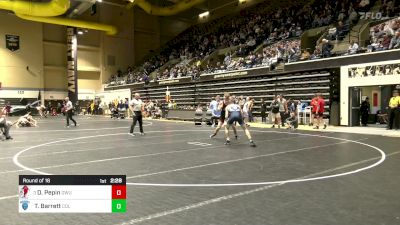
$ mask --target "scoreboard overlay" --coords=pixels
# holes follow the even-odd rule
[[[20,175],[19,180],[18,193],[19,197],[18,206],[20,213],[126,213],[126,175]]]

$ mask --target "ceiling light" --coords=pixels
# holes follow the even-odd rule
[[[104,0],[97,0],[97,2],[101,2],[100,3]]]
[[[83,35],[85,33],[81,30],[78,30],[77,33],[79,35]]]
[[[209,11],[205,11],[207,12],[204,12],[200,14],[199,15],[200,18],[203,18],[209,16],[210,12]]]

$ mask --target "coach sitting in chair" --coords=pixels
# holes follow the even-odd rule
[[[6,140],[10,140],[13,138],[9,135],[9,131],[12,125],[12,123],[6,119],[6,110],[4,107],[0,112],[0,130],[4,135],[6,138]]]

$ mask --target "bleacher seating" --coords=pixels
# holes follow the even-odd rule
[[[314,72],[294,73],[282,73],[268,74],[252,77],[246,77],[206,81],[194,81],[185,84],[167,85],[171,94],[171,98],[176,101],[179,109],[191,109],[198,105],[207,106],[213,97],[217,95],[223,95],[224,92],[228,92],[232,95],[240,96],[241,95],[254,97],[256,101],[254,115],[258,117],[260,108],[260,99],[263,98],[268,105],[272,102],[273,97],[277,94],[283,94],[286,99],[300,100],[302,102],[308,104],[315,93],[322,93],[326,101],[326,114],[329,115],[329,100],[330,96],[329,92],[330,78],[331,75],[329,71],[312,71]],[[150,87],[134,89],[131,92],[138,92],[152,100],[164,101],[167,86],[150,86]]]

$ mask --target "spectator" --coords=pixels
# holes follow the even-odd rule
[[[389,49],[391,41],[391,36],[387,33],[385,32],[383,35],[382,41],[381,44],[381,49],[379,50],[385,50]]]
[[[240,46],[236,53],[237,56],[246,56],[248,54],[248,50],[247,49],[244,45],[240,45]]]
[[[369,115],[370,111],[370,106],[369,99],[367,96],[366,98],[362,103],[360,108],[361,118],[361,122],[362,126],[367,126],[368,122]]]
[[[322,57],[321,48],[320,50],[319,46],[316,46],[314,51],[310,58],[311,60],[316,59],[318,59]]]
[[[253,112],[254,108],[254,102],[255,102],[253,97],[249,97],[248,115],[248,118],[249,122],[254,122]]]
[[[350,55],[358,53],[359,46],[353,39],[350,43],[348,50],[348,54]]]
[[[251,36],[250,35],[248,42],[247,40],[247,45],[249,48],[249,49],[253,50],[255,47],[256,43],[255,39]]]
[[[279,110],[281,106],[280,107],[281,103],[278,99],[279,99],[279,96],[275,96],[274,100],[272,101],[270,105],[271,111],[271,117],[273,125],[271,128],[275,128],[275,124],[276,126],[277,124],[279,129],[281,125],[281,118]]]
[[[277,101],[278,100],[280,104],[279,105],[279,110],[282,126],[283,128],[285,125],[284,123],[287,117],[288,111],[287,102],[285,98],[284,99],[282,95],[278,95]]]
[[[2,109],[0,109],[0,132],[5,136],[6,140],[10,140],[14,139],[10,136],[9,132],[12,125],[13,124],[9,121],[7,121],[6,114],[6,109],[4,108]]]
[[[311,55],[310,54],[309,49],[304,49],[301,55],[300,60],[307,60],[311,59]]]
[[[317,94],[317,102],[316,106],[317,108],[315,111],[315,115],[314,119],[316,119],[316,127],[315,125],[314,129],[319,129],[319,125],[322,123],[324,124],[323,129],[326,129],[327,125],[325,121],[323,120],[323,116],[325,109],[324,110],[325,105],[325,101],[322,96],[322,94]],[[313,109],[314,111],[314,107],[313,105]]]
[[[220,96],[218,95],[214,98],[216,99],[212,98],[212,100],[209,105],[209,109],[211,110],[212,116],[212,127],[215,127],[218,121],[221,114],[221,112],[218,108],[218,105],[220,101]]]
[[[394,36],[391,40],[389,47],[389,49],[396,49],[400,48],[400,31],[396,31]]]
[[[331,56],[331,51],[333,48],[334,47],[330,44],[329,40],[325,39],[323,39],[322,42],[323,42],[322,47],[322,56],[323,58],[327,58]]]
[[[356,24],[358,22],[359,16],[355,9],[351,6],[350,5],[349,14],[349,20],[352,24]]]
[[[262,123],[266,123],[266,116],[267,106],[263,98],[261,98],[260,112],[261,120]]]
[[[297,116],[295,112],[291,112],[290,115],[290,117],[285,120],[286,124],[288,125],[287,129],[291,129],[294,130],[298,128],[298,120]]]
[[[235,54],[241,58],[236,59],[226,56],[223,63],[214,68],[208,64],[204,65],[206,73],[237,69],[250,68],[261,65],[274,67],[274,63],[280,60],[287,62],[296,61],[300,58],[304,59],[309,57],[301,57],[299,40],[291,41],[290,37],[299,37],[304,29],[331,24],[333,18],[340,18],[335,33],[330,39],[342,39],[348,31],[347,27],[342,21],[348,20],[357,21],[357,11],[361,8],[366,9],[370,4],[365,0],[357,4],[353,1],[334,1],[324,0],[316,1],[310,5],[306,5],[300,9],[296,4],[277,10],[265,10],[271,6],[267,3],[262,3],[241,17],[232,19],[227,17],[207,23],[193,26],[167,43],[160,53],[147,59],[140,67],[134,69],[128,66],[126,72],[120,71],[110,77],[110,85],[123,85],[127,83],[143,82],[148,83],[150,79],[149,75],[156,70],[155,80],[170,79],[188,76],[195,80],[200,73],[201,61],[207,56],[218,48],[225,48],[231,46],[239,46]],[[182,63],[186,61],[189,63],[169,68],[163,71],[158,69],[170,59],[180,59]],[[261,55],[253,51],[262,42],[267,48]],[[396,10],[396,4],[383,3],[385,9]],[[313,54],[310,58],[320,58],[319,54]],[[323,52],[324,57],[329,57],[331,53]],[[393,30],[392,24],[390,29],[386,27],[385,30]],[[189,62],[198,69],[193,69]],[[335,12],[341,12],[337,16]]]
[[[299,102],[300,101],[296,101],[292,99],[288,99],[290,100],[287,100],[287,109],[289,113],[294,112],[297,114],[297,109]]]
[[[238,103],[241,109],[243,109],[246,102],[246,100],[242,94],[239,98]]]
[[[4,108],[5,112],[4,110],[5,114],[5,116],[9,116],[9,115],[11,111],[12,106],[11,106],[10,102],[7,102]]]
[[[227,53],[224,59],[224,63],[227,67],[231,62],[231,55],[228,53]]]
[[[342,21],[339,21],[337,26],[336,29],[335,38],[338,40],[343,40],[347,32],[347,28],[344,25]]]
[[[318,118],[318,106],[319,108],[318,100],[318,96],[316,93],[313,98],[312,98],[310,103],[311,111],[310,125],[316,124],[314,120]]]

